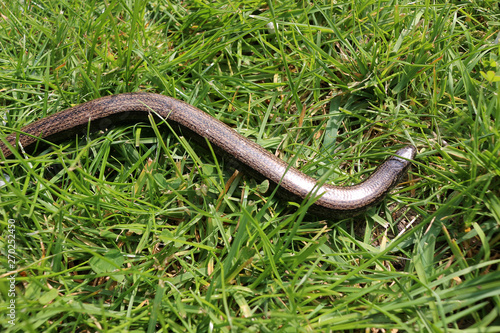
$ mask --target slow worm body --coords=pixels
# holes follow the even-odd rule
[[[170,97],[148,93],[127,93],[100,98],[84,103],[39,120],[21,129],[21,135],[12,134],[0,142],[0,146],[4,159],[12,154],[11,148],[4,141],[13,147],[20,145],[27,147],[41,138],[51,140],[76,128],[86,126],[91,122],[102,127],[108,127],[110,118],[126,121],[142,119],[150,113],[156,114],[208,140],[215,146],[236,159],[242,164],[278,185],[294,199],[300,201],[312,194],[319,196],[313,206],[313,213],[332,218],[339,218],[353,216],[380,202],[391,189],[395,187],[406,173],[416,153],[416,148],[410,145],[400,149],[377,168],[371,176],[359,184],[351,186],[317,185],[317,181],[285,163],[254,142],[242,136],[230,127],[191,105]]]

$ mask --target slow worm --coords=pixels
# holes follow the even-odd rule
[[[104,128],[109,126],[110,117],[118,120],[118,124],[123,121],[142,119],[150,113],[154,113],[208,140],[214,146],[238,160],[242,164],[278,185],[293,199],[300,202],[311,193],[318,196],[313,206],[312,212],[330,218],[340,218],[353,216],[380,202],[390,190],[398,184],[406,173],[416,153],[416,147],[409,145],[400,149],[382,164],[364,182],[351,186],[336,186],[327,184],[317,187],[317,181],[285,163],[254,142],[239,134],[235,130],[204,112],[188,104],[173,98],[161,95],[148,93],[125,93],[97,99],[78,105],[37,121],[21,129],[21,134],[12,134],[0,142],[0,146],[4,159],[12,154],[10,147],[5,144],[5,140],[13,147],[22,146],[27,147],[41,138],[50,140],[57,139],[64,133],[73,132],[76,128],[88,126],[90,122]]]

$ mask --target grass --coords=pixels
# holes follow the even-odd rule
[[[116,127],[102,133],[77,136],[32,155],[22,153],[0,165],[0,172],[11,179],[0,190],[0,213],[2,264],[0,271],[0,324],[5,332],[106,332],[349,331],[500,332],[500,147],[499,46],[496,42],[500,10],[497,1],[446,2],[442,1],[259,2],[131,1],[16,1],[0,2],[0,98],[3,136],[46,115],[101,96],[132,91],[156,92],[182,99],[213,115],[315,178],[326,176],[331,183],[346,184],[359,182],[396,148],[411,142],[420,151],[408,179],[379,206],[362,216],[345,220],[321,220],[306,213],[306,205],[294,205],[273,197],[263,184],[242,173],[233,173],[230,162],[155,123]],[[10,234],[15,236],[15,266],[8,261]],[[14,326],[5,308],[14,298],[16,306]],[[9,295],[10,276],[15,276],[15,296]]]

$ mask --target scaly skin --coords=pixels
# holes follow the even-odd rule
[[[109,128],[109,116],[119,122],[146,118],[150,112],[178,124],[203,138],[208,139],[211,143],[249,168],[278,185],[295,199],[301,201],[313,191],[317,195],[321,195],[312,207],[314,212],[329,218],[339,218],[353,216],[380,202],[391,189],[398,184],[407,171],[416,153],[416,148],[410,145],[398,150],[395,156],[390,157],[368,178],[360,184],[345,187],[325,184],[318,188],[317,181],[285,163],[254,142],[242,136],[230,127],[200,110],[188,104],[170,97],[148,93],[127,93],[100,98],[81,104],[37,121],[21,129],[18,141],[25,148],[41,138],[55,139],[61,134],[89,124],[103,128]],[[9,157],[13,151],[0,139],[0,148],[4,157]],[[16,135],[12,134],[5,140],[15,147],[17,140]]]

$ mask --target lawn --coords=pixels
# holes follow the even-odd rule
[[[80,132],[56,143],[0,160],[0,253],[0,326],[3,332],[361,332],[500,332],[500,6],[497,1],[226,1],[62,1],[0,1],[0,139],[45,116],[100,97],[127,92],[151,92],[171,96],[191,104],[227,124],[308,175],[338,185],[358,184],[399,148],[411,143],[419,150],[408,176],[382,203],[362,215],[342,220],[320,218],[307,211],[308,202],[295,203],[276,195],[267,183],[243,169],[235,170],[233,160],[154,119],[134,124],[116,123],[99,132]]]

